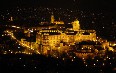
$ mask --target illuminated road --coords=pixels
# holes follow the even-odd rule
[[[11,31],[7,30],[4,32],[7,33],[12,39],[16,41],[17,44],[18,42],[20,46],[24,47],[28,50],[33,50],[34,52],[34,48],[29,46],[26,44],[25,44],[18,40],[17,39]],[[27,54],[33,54],[29,52],[30,53],[26,52],[21,52]],[[41,54],[39,52],[36,53]]]

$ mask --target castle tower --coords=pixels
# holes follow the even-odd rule
[[[52,12],[51,19],[51,23],[54,23],[54,19],[55,21],[54,16]]]
[[[78,20],[76,19],[73,23],[72,21],[73,30],[78,31],[80,29],[80,25]]]
[[[9,20],[12,21],[13,21],[13,17],[11,16]]]

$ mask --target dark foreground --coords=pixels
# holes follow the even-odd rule
[[[11,54],[13,55],[9,54],[11,55],[0,55],[0,73],[7,73],[5,72],[9,73],[13,72],[14,73],[21,73],[19,72],[23,73],[26,72],[26,73],[30,72],[28,73],[37,73],[35,72],[42,73],[110,73],[108,72],[113,73],[111,72],[115,73],[115,70],[111,70],[113,69],[110,67],[105,66],[107,67],[88,66],[85,66],[82,60],[78,58],[74,58],[76,59],[73,61],[70,60],[72,59],[67,59],[65,60],[53,58],[48,56],[49,57],[47,57],[40,55],[30,55],[16,54],[18,55]]]

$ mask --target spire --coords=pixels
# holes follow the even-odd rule
[[[54,16],[52,11],[51,19],[51,23],[54,23],[54,19],[55,21]]]
[[[9,20],[12,21],[13,21],[13,17],[11,16]]]

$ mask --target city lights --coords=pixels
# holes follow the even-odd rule
[[[4,9],[4,6],[1,6],[0,11],[0,65],[0,70],[6,69],[3,72],[7,71],[10,73],[10,71],[15,72],[27,72],[36,73],[34,72],[43,73],[71,73],[74,71],[75,73],[79,72],[80,73],[85,73],[85,72],[89,73],[93,72],[98,73],[112,72],[116,71],[116,64],[115,66],[116,60],[116,23],[115,14],[116,12],[112,10],[115,6],[111,6],[113,5],[109,3],[111,2],[104,1],[105,3],[99,3],[101,2],[99,1],[85,1],[84,6],[83,6],[82,2],[84,2],[84,0],[83,1],[75,0],[71,1],[71,0],[64,1],[64,0],[55,0],[49,1],[51,0],[44,1],[46,0],[42,0],[38,1],[37,0],[33,1],[12,1],[6,2],[9,4],[3,4],[6,5],[10,4],[10,6]],[[103,9],[101,8],[102,4],[103,4]],[[25,5],[29,3],[29,6]],[[111,8],[108,11],[107,8]],[[89,6],[85,5],[88,4]]]

